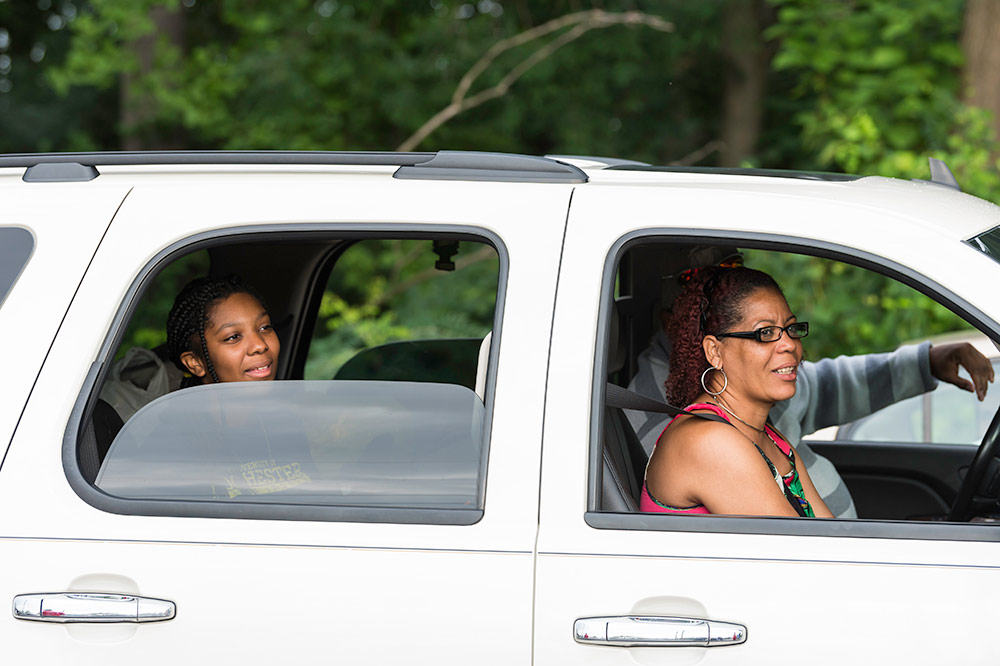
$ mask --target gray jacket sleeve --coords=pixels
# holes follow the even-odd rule
[[[794,445],[804,435],[828,426],[851,422],[903,399],[924,393],[935,388],[938,383],[931,374],[929,360],[930,342],[925,344],[904,346],[892,352],[857,356],[845,356],[813,362],[804,362],[800,368],[796,394],[788,400],[775,405],[771,412],[772,421]]]

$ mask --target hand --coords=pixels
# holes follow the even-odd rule
[[[983,401],[987,393],[988,383],[994,382],[994,373],[992,365],[989,360],[968,342],[937,345],[932,345],[929,352],[931,372],[935,378],[952,384],[964,390],[976,393],[979,400]],[[965,368],[971,377],[972,382],[960,377],[958,371],[960,366]]]

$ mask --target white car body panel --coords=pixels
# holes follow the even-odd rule
[[[40,592],[100,592],[143,595],[177,602],[177,618],[148,624],[64,625],[0,618],[0,641],[11,662],[118,664],[230,663],[327,660],[349,663],[480,664],[769,664],[803,660],[811,664],[996,662],[993,600],[1000,595],[1000,543],[993,535],[977,540],[858,538],[834,522],[826,536],[594,528],[586,521],[595,358],[605,340],[598,328],[605,266],[614,245],[629,233],[736,238],[752,235],[809,247],[822,244],[879,258],[962,299],[987,330],[1000,333],[1000,302],[996,297],[997,263],[959,241],[1000,225],[1000,208],[938,186],[873,178],[837,183],[757,177],[590,169],[583,185],[392,179],[393,166],[109,166],[91,183],[21,183],[21,170],[0,170],[1,225],[22,225],[36,236],[35,252],[0,312],[10,355],[0,420],[0,446],[10,443],[0,473],[0,552],[0,599]],[[63,441],[73,408],[131,287],[153,258],[176,244],[219,231],[425,229],[430,225],[457,225],[499,237],[509,258],[495,390],[483,519],[471,526],[119,515],[89,505],[70,487],[62,461]],[[748,627],[747,643],[730,647],[632,648],[585,645],[573,641],[575,618],[628,614],[673,615],[739,623]]]
[[[974,637],[990,635],[995,619],[991,601],[1000,593],[1000,543],[596,529],[585,523],[588,455],[580,443],[590,440],[590,397],[594,368],[578,359],[595,359],[597,340],[579,331],[596,331],[602,286],[600,271],[614,242],[634,229],[678,227],[715,234],[719,230],[788,236],[808,245],[814,238],[850,248],[857,237],[901,264],[925,267],[927,242],[939,248],[942,266],[924,272],[961,294],[975,298],[973,304],[996,318],[1000,313],[993,286],[976,282],[970,264],[995,273],[997,265],[971,248],[933,238],[932,231],[873,207],[860,207],[834,198],[817,209],[815,192],[809,197],[773,196],[721,187],[710,196],[684,188],[638,188],[625,195],[611,188],[580,189],[574,196],[568,227],[554,322],[549,378],[549,405],[546,413],[536,595],[536,664],[554,664],[568,661],[609,664],[771,663],[802,658],[814,664],[840,664],[863,656],[863,662],[940,663],[954,657],[955,644],[947,636],[957,632],[966,637],[961,650],[963,662],[984,664],[996,655],[992,644]],[[748,640],[739,646],[683,649],[594,647],[575,643],[571,631],[575,618],[634,614],[680,616],[745,624]],[[905,232],[913,242],[894,242]],[[948,270],[952,261],[966,270]],[[1000,223],[992,210],[993,227]],[[682,523],[687,517],[668,518]]]
[[[5,645],[32,646],[32,658],[47,662],[59,659],[82,663],[134,662],[175,664],[179,659],[237,661],[252,653],[253,660],[308,659],[329,652],[352,661],[414,661],[414,655],[433,655],[433,663],[464,663],[472,653],[482,663],[509,664],[530,662],[533,552],[537,520],[538,465],[522,464],[539,458],[546,347],[557,268],[550,251],[560,245],[569,187],[483,183],[453,187],[384,178],[278,179],[272,176],[256,182],[175,188],[137,185],[120,210],[83,281],[44,366],[0,474],[0,504],[20,507],[0,519],[0,558],[19,576],[0,579],[0,595],[82,590],[137,594],[176,601],[179,611],[175,621],[135,626],[64,626],[18,621],[9,616],[0,623],[0,639]],[[82,501],[67,484],[59,447],[76,395],[65,386],[81,386],[127,288],[147,260],[177,240],[210,230],[286,221],[301,223],[459,224],[496,231],[508,248],[511,258],[490,451],[485,518],[471,526],[375,524],[124,516],[99,511]],[[17,295],[42,301],[41,284],[24,282]],[[493,642],[488,655],[477,648]],[[496,642],[498,626],[507,638]]]
[[[61,193],[45,186],[3,188],[4,178],[0,177],[4,213],[0,226],[16,226],[27,230],[34,236],[34,249],[17,282],[0,309],[0,325],[8,350],[3,359],[5,380],[0,415],[0,453],[5,451],[53,337],[79,283],[81,277],[118,207],[128,191],[127,185],[86,187],[77,184],[63,185]],[[46,308],[38,308],[40,301],[50,305]]]

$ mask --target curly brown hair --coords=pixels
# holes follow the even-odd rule
[[[772,289],[783,295],[779,286],[771,276],[763,272],[743,267],[733,268],[707,267],[698,270],[686,285],[674,304],[665,330],[671,342],[670,372],[665,386],[667,402],[681,406],[689,405],[702,391],[700,376],[709,366],[702,347],[702,341],[705,336],[730,331],[742,318],[746,299],[758,289]]]

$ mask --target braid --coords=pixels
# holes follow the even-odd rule
[[[215,383],[221,383],[215,370],[208,351],[206,338],[204,332],[204,324],[208,322],[203,322],[203,325],[199,329],[199,334],[203,355],[207,368],[209,374]]]
[[[182,353],[191,352],[199,355],[204,363],[208,374],[216,384],[220,381],[208,352],[205,330],[212,308],[218,302],[236,293],[246,293],[257,299],[266,310],[263,300],[259,296],[249,285],[244,284],[238,275],[233,274],[221,279],[201,277],[191,281],[180,291],[168,315],[166,324],[167,336],[167,347],[170,358],[179,369],[185,373],[189,371],[181,359]],[[197,379],[186,377],[181,387],[191,386],[199,383]]]
[[[781,289],[770,275],[753,269],[709,267],[699,270],[696,276],[686,285],[676,300],[666,330],[671,343],[670,371],[666,385],[667,402],[683,406],[691,403],[701,391],[700,376],[709,366],[701,343],[705,336],[729,331],[742,319],[746,299],[759,289],[772,289],[781,294]]]

